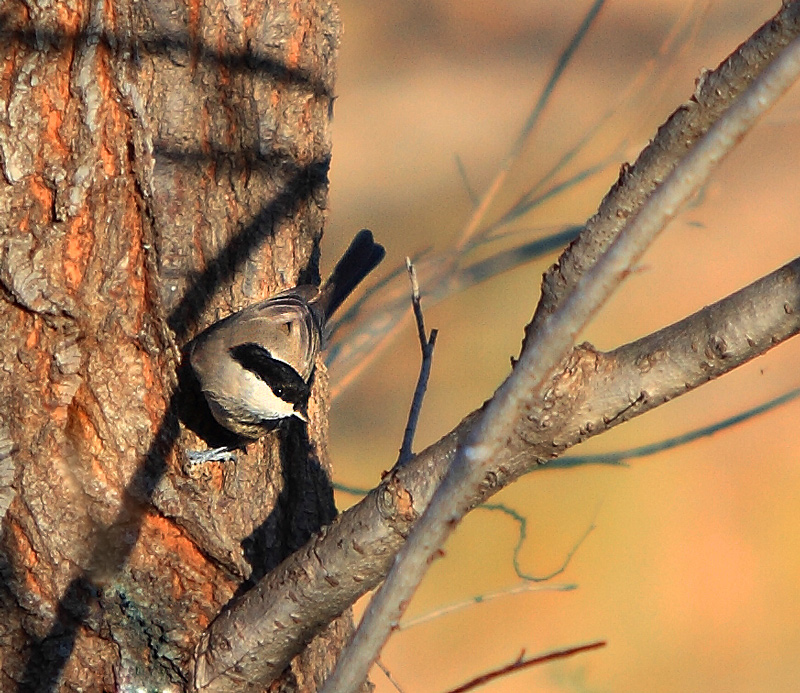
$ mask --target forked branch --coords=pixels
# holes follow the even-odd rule
[[[194,684],[198,691],[239,691],[269,683],[316,632],[383,578],[451,465],[463,468],[473,478],[449,499],[450,509],[439,513],[435,522],[451,523],[519,476],[583,440],[653,408],[740,365],[800,331],[800,259],[681,322],[605,355],[587,345],[571,347],[572,338],[642,250],[642,226],[653,222],[646,219],[632,224],[633,251],[620,244],[595,265],[620,228],[604,240],[588,231],[583,251],[574,244],[560,259],[526,338],[526,351],[535,350],[535,358],[524,354],[517,370],[526,386],[510,383],[491,406],[494,413],[474,412],[447,436],[386,477],[378,487],[267,576],[209,627],[198,648]],[[708,83],[718,95],[710,121],[691,122],[699,134],[726,108],[735,115],[716,128],[718,140],[730,147],[742,124],[754,119],[753,102],[765,103],[800,66],[800,44],[793,44],[740,107],[729,105],[743,89],[725,84],[748,85],[800,31],[800,2],[786,2],[781,12],[700,85],[693,103],[680,109],[670,121],[706,111],[700,101]],[[631,217],[651,190],[627,169],[600,209]],[[339,660],[355,678],[333,679],[330,690],[355,690],[375,652],[357,649],[361,662],[356,668],[350,659]],[[669,171],[686,150],[682,138],[665,126],[646,151],[674,153]],[[665,193],[653,195],[662,221],[675,212],[674,201]],[[396,599],[377,621],[385,633],[400,613]],[[420,554],[426,564],[439,539],[423,533]],[[699,155],[701,167],[720,155],[707,151]],[[382,641],[382,634],[369,639],[373,648]],[[475,475],[473,461],[486,460]],[[593,295],[583,307],[578,300]]]
[[[358,689],[412,597],[438,550],[470,508],[470,500],[495,472],[496,459],[518,434],[519,421],[529,415],[533,403],[544,400],[552,389],[551,379],[582,329],[619,284],[671,218],[707,180],[712,170],[800,76],[800,38],[788,45],[688,153],[622,229],[615,240],[565,296],[556,309],[527,333],[520,358],[511,374],[488,403],[468,437],[458,447],[448,473],[398,555],[383,585],[373,598],[350,644],[345,648],[335,670],[323,688],[323,693],[349,693]],[[722,353],[729,353],[727,343]]]

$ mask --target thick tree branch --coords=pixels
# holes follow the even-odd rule
[[[542,402],[531,402],[530,410],[515,422],[516,436],[499,456],[481,487],[468,501],[473,508],[523,474],[582,441],[652,409],[723,374],[766,351],[800,331],[800,257],[757,282],[679,322],[604,355],[586,344],[574,349],[563,370],[554,377]],[[457,445],[469,434],[479,412],[473,412],[456,429],[386,478],[377,488],[264,578],[250,593],[211,624],[198,650],[195,688],[205,691],[245,691],[245,680],[268,680],[277,674],[315,632],[383,579],[415,520],[422,514],[453,459]]]
[[[436,553],[470,508],[470,500],[494,465],[497,458],[517,433],[515,423],[529,412],[531,401],[539,401],[548,389],[548,379],[567,354],[578,334],[621,282],[657,235],[690,197],[698,191],[718,164],[800,75],[800,39],[795,39],[730,107],[679,163],[663,183],[650,196],[596,263],[581,277],[556,310],[528,332],[519,361],[511,374],[493,396],[476,426],[458,449],[450,469],[422,518],[417,523],[381,587],[371,602],[353,638],[338,661],[336,669],[323,688],[323,693],[349,693],[358,689],[366,679],[373,662],[404,612]]]

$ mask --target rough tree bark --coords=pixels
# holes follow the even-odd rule
[[[351,626],[347,618],[336,618],[358,595],[381,580],[477,414],[386,479],[372,494],[296,552],[334,513],[325,449],[324,372],[320,372],[310,408],[311,427],[290,429],[251,448],[237,463],[192,470],[183,464],[182,450],[201,444],[179,421],[217,443],[189,377],[179,369],[181,346],[219,314],[301,280],[314,281],[325,206],[333,75],[339,28],[335,5],[311,0],[235,3],[111,0],[95,3],[7,0],[0,8],[3,59],[0,74],[0,216],[4,222],[0,248],[0,366],[0,686],[0,690],[185,690],[193,684],[208,690],[243,690],[242,672],[255,661],[256,681],[277,675],[308,640],[314,639],[269,690],[317,690]],[[576,347],[541,396],[529,402],[500,458],[469,503],[476,504],[521,474],[577,443],[726,372],[800,330],[800,259],[675,326],[603,355],[589,346]],[[617,219],[631,214],[663,176],[644,158],[623,173],[606,206],[548,276],[535,329],[618,231]],[[764,29],[752,56],[769,62],[774,51],[799,33],[800,2],[793,1]],[[739,88],[722,89],[713,76],[702,80],[685,113],[723,105]],[[747,50],[734,73],[752,79]],[[234,595],[258,584],[234,609],[224,610]],[[701,123],[686,146],[708,127]],[[655,141],[672,137],[666,127]]]
[[[298,281],[317,280],[318,245],[325,215],[330,147],[329,128],[339,24],[335,3],[324,0],[183,3],[154,0],[27,2],[10,0],[1,4],[0,117],[0,217],[3,229],[0,247],[0,368],[0,509],[6,510],[0,555],[0,690],[118,690],[132,684],[147,690],[184,690],[196,639],[231,597],[275,566],[335,514],[325,451],[324,373],[317,377],[308,432],[294,428],[251,448],[236,462],[193,473],[183,467],[182,449],[203,444],[179,424],[179,417],[194,408],[177,387],[181,346],[217,316]],[[351,626],[345,617],[333,623],[291,666],[274,690],[315,690]],[[202,420],[190,419],[190,427],[214,437]]]

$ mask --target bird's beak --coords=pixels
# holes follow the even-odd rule
[[[293,411],[293,416],[298,418],[305,423],[308,424],[308,419],[307,412],[304,406],[298,405]]]

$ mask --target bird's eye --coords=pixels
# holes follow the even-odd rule
[[[282,398],[284,394],[284,388],[279,386],[274,388],[274,394],[280,398]]]

